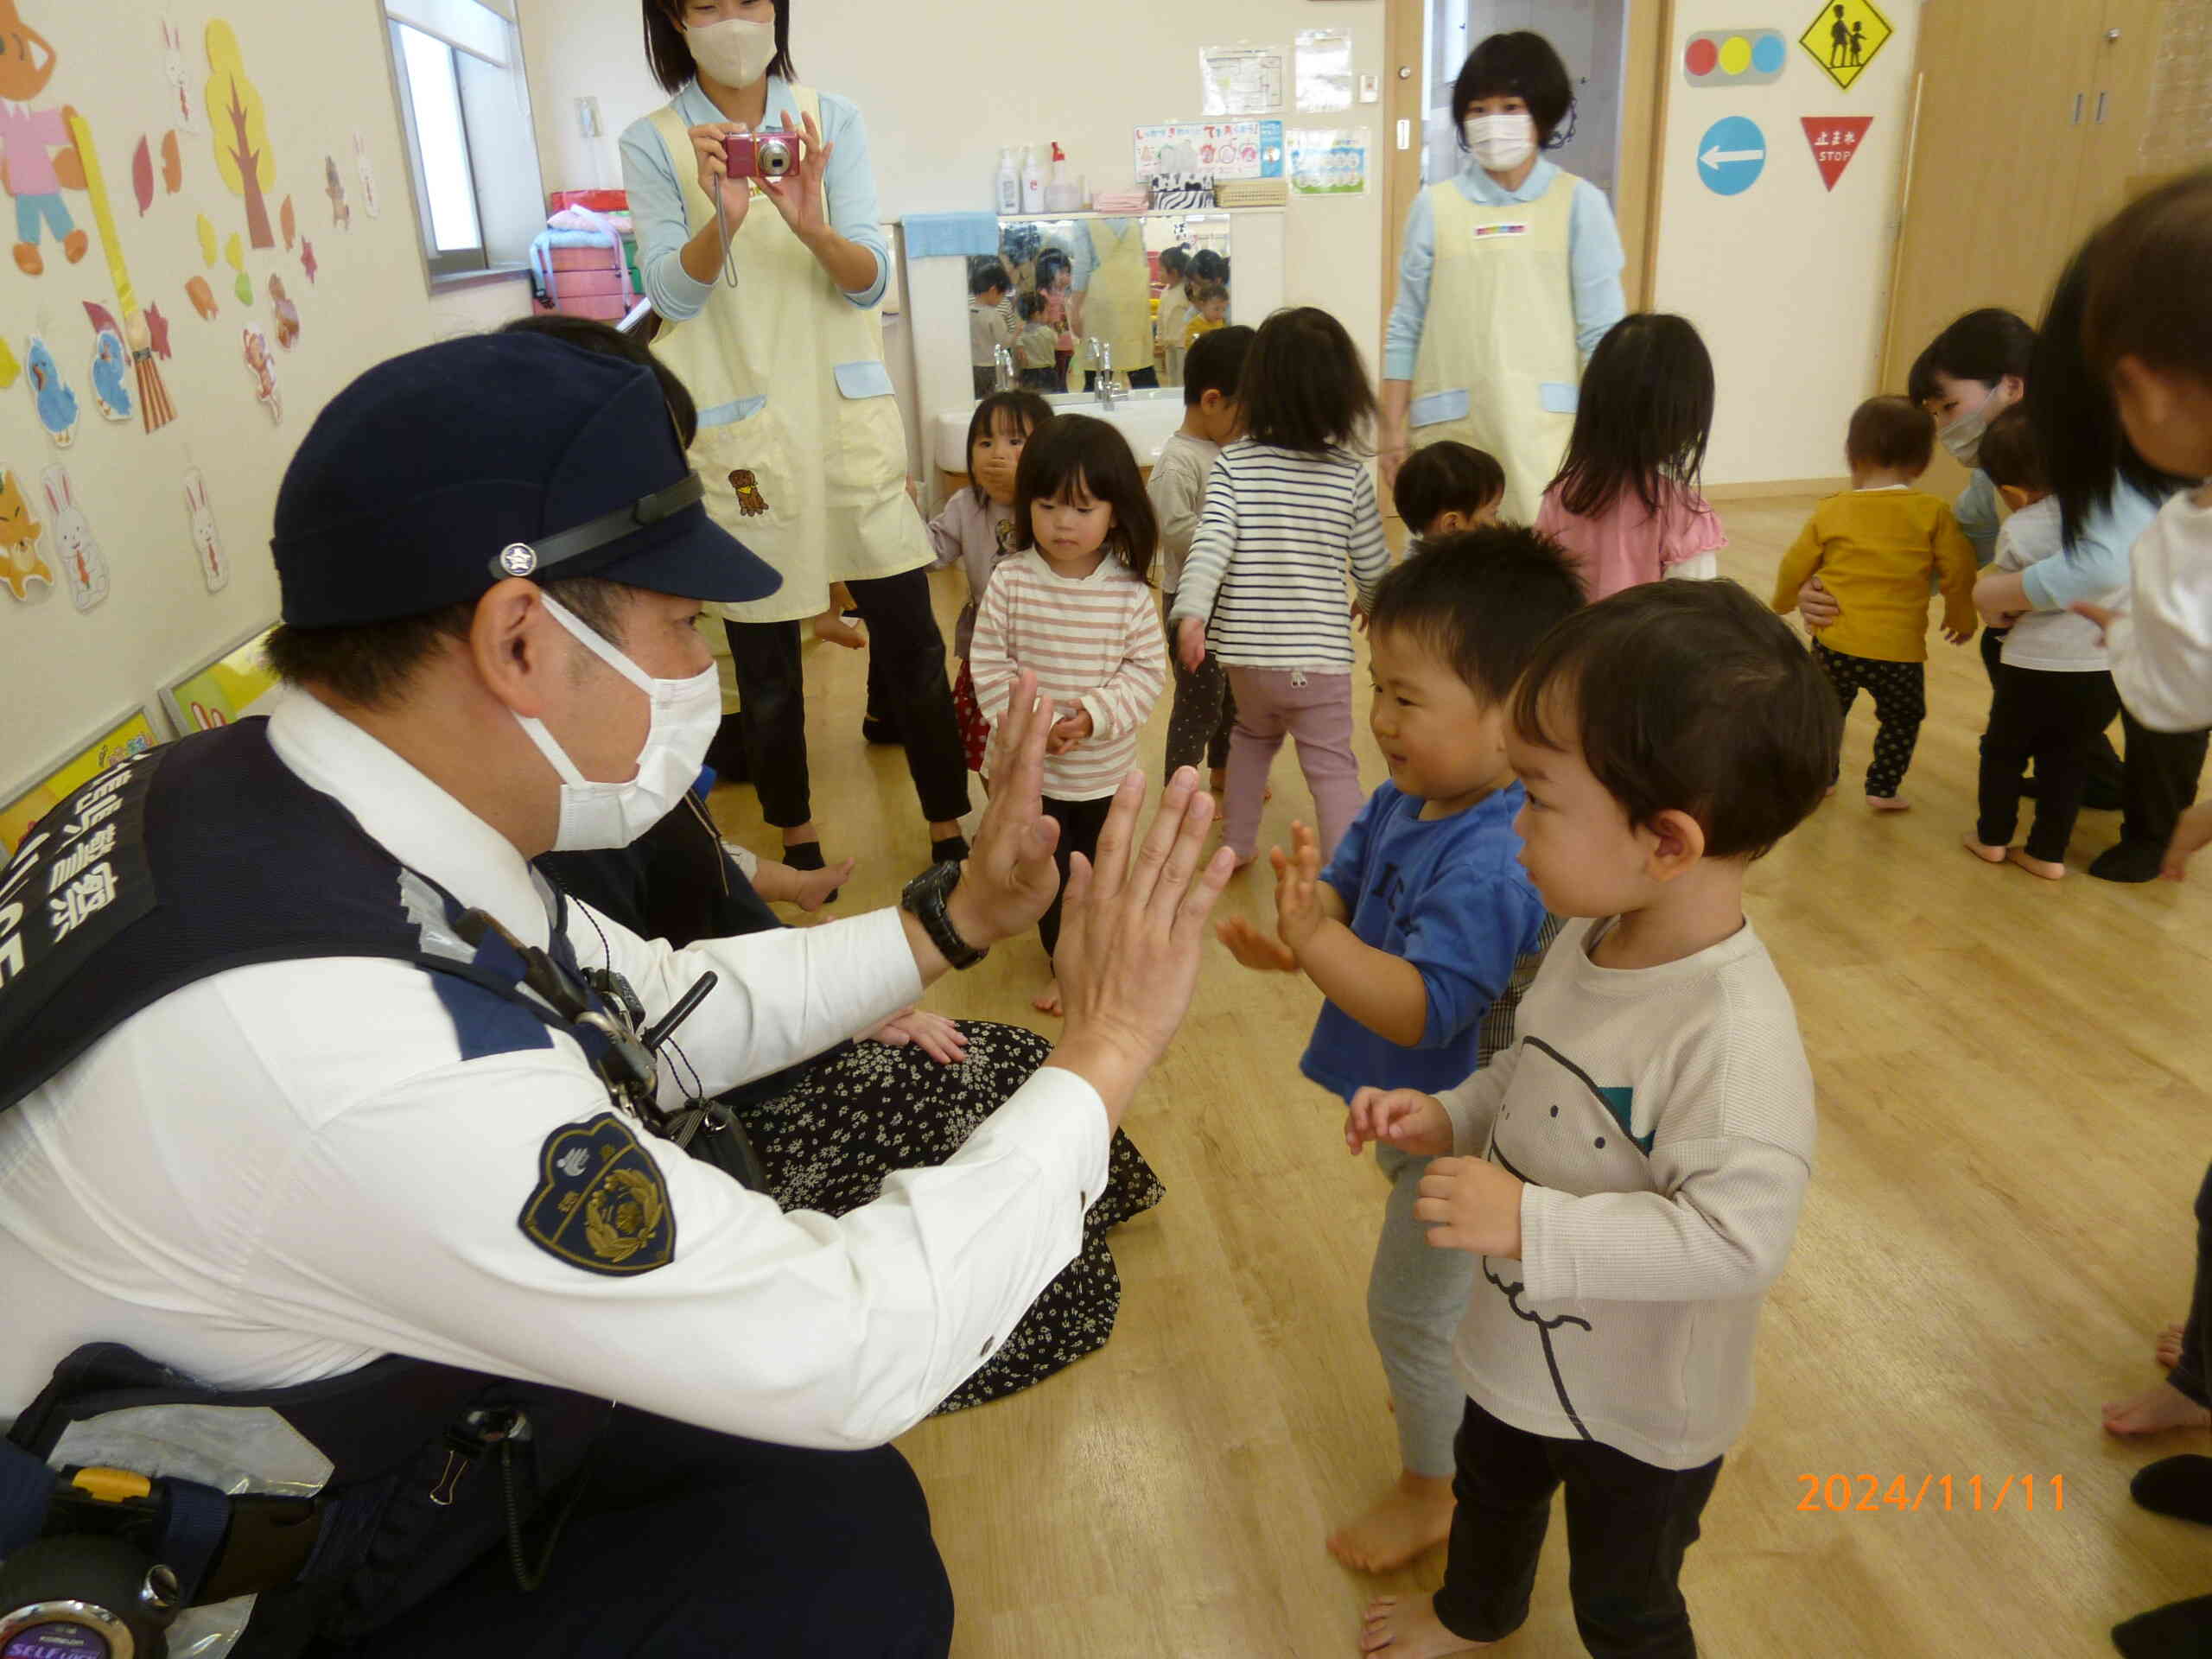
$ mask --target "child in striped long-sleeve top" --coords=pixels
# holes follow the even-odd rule
[[[1011,556],[997,568],[978,612],[969,657],[978,704],[995,733],[1001,727],[1020,671],[1034,672],[1039,696],[1051,697],[1062,710],[1047,743],[1043,810],[1060,825],[1055,856],[1064,889],[1073,853],[1092,857],[1116,788],[1134,763],[1138,737],[1166,682],[1166,656],[1148,579],[1158,538],[1156,520],[1135,458],[1117,428],[1099,420],[1069,414],[1032,431],[1018,464]],[[1062,903],[1057,896],[1039,925],[1048,958],[1057,945]],[[1040,1012],[1063,1012],[1056,976],[1033,1000]]]
[[[1296,737],[1300,765],[1313,797],[1323,859],[1329,858],[1364,802],[1351,737],[1352,645],[1344,588],[1348,569],[1365,604],[1390,562],[1371,476],[1353,450],[1376,412],[1368,375],[1356,346],[1337,320],[1312,307],[1277,312],[1261,327],[1249,351],[1239,391],[1248,436],[1226,447],[1215,464],[1170,619],[1180,664],[1195,672],[1210,649],[1226,667],[1238,715],[1231,737],[1224,801],[1224,837],[1242,867],[1253,860],[1268,768],[1286,734]]]

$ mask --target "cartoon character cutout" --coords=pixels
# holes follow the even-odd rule
[[[255,381],[255,395],[267,410],[273,423],[282,420],[282,397],[276,378],[274,361],[265,334],[258,327],[248,326],[242,330],[244,359]]]
[[[0,468],[0,585],[4,585],[16,601],[28,601],[32,598],[31,583],[41,583],[50,590],[55,580],[51,568],[39,554],[39,543],[44,535],[44,525],[34,518],[12,472]]]
[[[332,205],[334,227],[350,230],[351,211],[338,164],[334,156],[326,156],[326,193]]]
[[[67,448],[73,442],[79,410],[75,395],[62,378],[59,365],[42,338],[32,336],[28,342],[26,385],[30,389],[41,423],[57,448]]]
[[[296,305],[286,294],[282,277],[272,275],[268,280],[268,290],[276,324],[278,346],[283,349],[291,350],[302,333],[299,311]]]
[[[770,505],[760,491],[756,475],[751,469],[735,469],[729,474],[729,482],[737,499],[741,512],[746,518],[763,516],[771,511]]]
[[[190,81],[186,72],[183,37],[181,31],[165,19],[161,22],[165,56],[164,74],[172,89],[170,109],[180,128],[188,134],[199,135],[202,130],[198,106],[194,100]]]
[[[111,422],[130,421],[135,412],[130,359],[112,314],[98,302],[87,302],[84,304],[95,334],[92,381],[94,402],[101,415]]]
[[[189,515],[192,538],[207,589],[211,593],[225,588],[230,578],[230,567],[223,549],[203,474],[196,467],[188,469],[184,475],[184,494]]]
[[[30,105],[46,91],[56,67],[57,54],[47,39],[21,20],[16,0],[0,0],[0,183],[15,200],[16,238],[12,254],[20,270],[36,276],[46,268],[41,245],[50,231],[69,264],[79,262],[90,245],[87,233],[77,226],[60,193],[65,189],[84,190],[86,183],[81,160],[72,143],[67,123],[71,108],[34,110]]]
[[[66,467],[57,463],[46,468],[41,475],[54,536],[54,556],[60,563],[73,607],[80,613],[87,612],[107,598],[110,588],[108,568],[89,523],[77,500]]]

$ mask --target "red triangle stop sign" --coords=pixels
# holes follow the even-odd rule
[[[1855,154],[1873,118],[1870,116],[1801,117],[1815,162],[1827,188],[1831,191]]]

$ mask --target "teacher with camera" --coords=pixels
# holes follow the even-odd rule
[[[690,458],[705,483],[709,513],[779,570],[783,585],[766,601],[715,607],[726,622],[741,700],[736,724],[765,820],[782,830],[785,862],[805,870],[824,865],[811,808],[805,741],[801,624],[829,608],[830,583],[844,582],[869,629],[871,706],[895,722],[938,860],[963,855],[959,817],[969,807],[965,761],[926,577],[932,550],[906,488],[906,441],[883,353],[880,305],[891,270],[860,111],[849,101],[795,84],[789,44],[791,0],[641,0],[650,67],[673,101],[628,127],[620,146],[645,292],[663,321],[653,347],[693,392],[701,418]]]

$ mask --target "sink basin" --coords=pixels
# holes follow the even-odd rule
[[[1181,426],[1185,409],[1181,388],[1135,391],[1120,396],[1110,410],[1100,405],[1094,392],[1071,392],[1046,396],[1056,412],[1077,413],[1109,421],[1123,432],[1141,467],[1152,467],[1166,439]],[[937,466],[944,471],[964,474],[969,467],[964,447],[974,404],[942,411],[934,417],[932,453]]]

